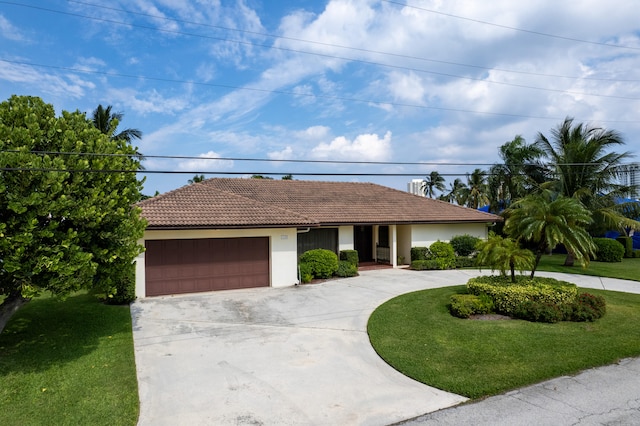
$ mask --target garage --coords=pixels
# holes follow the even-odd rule
[[[269,261],[269,237],[248,237],[244,238],[184,239],[174,240],[145,240],[145,284],[146,296],[154,296],[257,287],[266,287],[270,286]]]

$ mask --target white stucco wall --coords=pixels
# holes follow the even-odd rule
[[[434,242],[439,241],[449,241],[453,236],[467,234],[483,239],[487,238],[488,231],[486,223],[473,223],[469,224],[435,224],[411,225],[411,247],[428,247]]]
[[[338,229],[338,246],[339,251],[346,250],[354,250],[354,235],[353,226],[339,226]]]
[[[270,245],[270,286],[275,287],[284,287],[293,285],[298,282],[297,273],[297,234],[295,228],[270,229],[224,230],[147,230],[139,244],[144,245],[144,240],[189,239],[212,238],[265,237],[269,237]],[[136,257],[136,297],[145,297],[145,276],[144,253]]]

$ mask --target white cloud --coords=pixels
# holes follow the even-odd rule
[[[364,134],[358,135],[352,142],[343,136],[338,137],[334,139],[329,143],[322,143],[312,149],[311,156],[318,159],[347,160],[378,161],[388,160],[391,155],[391,132],[388,131],[382,139],[376,134]]]
[[[6,39],[14,41],[21,42],[28,41],[27,37],[23,33],[19,28],[14,25],[0,13],[0,36]]]
[[[184,110],[189,104],[186,96],[181,96],[170,98],[165,97],[154,89],[147,92],[139,92],[132,88],[127,89],[109,89],[107,95],[113,104],[118,104],[127,105],[131,110],[143,115],[152,113],[173,114]]]
[[[292,159],[293,155],[293,149],[291,146],[287,146],[286,148],[280,151],[275,151],[267,153],[268,158],[274,160],[285,160]]]
[[[217,153],[213,151],[211,151],[198,155],[199,159],[179,160],[176,170],[180,171],[199,172],[214,172],[228,170],[232,168],[235,163],[231,160],[218,160],[221,156]]]

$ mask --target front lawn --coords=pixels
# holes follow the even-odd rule
[[[95,297],[87,294],[69,297],[64,303],[45,296],[30,302],[16,313],[0,337],[0,425],[135,425],[138,417],[138,394],[129,306],[109,306],[98,302]]]
[[[587,289],[588,293],[603,295],[607,302],[607,312],[604,317],[592,323],[563,322],[554,324],[536,323],[519,320],[472,320],[456,318],[450,315],[447,305],[452,294],[466,292],[464,285],[409,293],[395,298],[380,306],[369,319],[368,331],[373,347],[386,362],[404,374],[428,385],[472,398],[495,394],[563,375],[573,374],[584,369],[613,363],[625,357],[640,356],[640,295]]]
[[[576,264],[572,267],[563,266],[566,256],[561,254],[556,254],[552,255],[543,255],[537,269],[541,271],[588,275],[622,279],[640,281],[640,258],[625,258],[620,262],[607,262],[591,261],[586,269]]]

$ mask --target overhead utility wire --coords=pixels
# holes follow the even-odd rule
[[[554,38],[575,42],[615,48],[635,50],[640,50],[640,47],[636,47],[600,42],[591,41],[541,32],[503,25],[477,19],[465,17],[457,15],[434,10],[412,5],[406,3],[390,0],[380,0],[388,3],[419,10],[431,13],[454,18],[496,27],[545,37]]]
[[[133,15],[141,16],[173,22],[199,26],[216,29],[260,36],[306,43],[328,47],[333,47],[366,53],[370,53],[400,58],[408,59],[472,68],[518,74],[567,79],[600,81],[619,82],[639,82],[640,80],[636,79],[623,79],[603,78],[584,76],[572,76],[541,73],[489,67],[484,66],[446,61],[409,55],[400,54],[384,51],[380,51],[312,40],[283,36],[216,25],[162,16],[105,6],[92,3],[73,0],[66,0],[70,3],[75,3],[102,9],[115,11]],[[556,37],[549,34],[548,37]]]
[[[280,163],[284,162],[295,163],[349,164],[382,165],[424,165],[447,166],[483,166],[506,165],[505,163],[464,163],[442,162],[404,162],[370,161],[332,160],[310,160],[288,159],[283,160],[262,158],[217,157],[186,156],[170,155],[147,155],[141,154],[146,159],[150,158],[169,159],[186,159],[209,160],[260,162],[273,162]],[[45,155],[67,155],[84,156],[107,157],[123,157],[132,158],[139,157],[139,154],[96,153],[90,152],[50,151],[24,151],[13,149],[0,150],[0,153],[13,153]],[[571,162],[573,163],[553,163],[553,166],[597,166],[598,163]],[[515,166],[549,166],[552,164],[524,163],[512,164]],[[620,165],[623,167],[632,163]],[[279,175],[284,173],[271,173]]]
[[[23,6],[55,13],[83,18],[136,28],[200,38],[210,39],[243,45],[248,45],[254,47],[258,47],[314,56],[323,57],[364,64],[418,72],[459,79],[535,90],[584,96],[588,96],[629,100],[640,100],[640,98],[612,95],[607,95],[582,92],[576,92],[559,89],[554,89],[543,87],[504,82],[480,78],[433,71],[397,65],[387,64],[359,59],[282,47],[256,43],[248,41],[230,39],[222,37],[190,33],[182,31],[165,29],[113,20],[105,18],[94,17],[29,5],[23,5]]]
[[[250,91],[273,94],[280,94],[303,97],[345,101],[348,102],[355,102],[379,105],[387,105],[397,107],[403,107],[443,111],[467,113],[520,118],[560,121],[566,117],[535,116],[520,114],[505,113],[485,111],[472,110],[412,104],[366,99],[362,99],[331,95],[313,94],[281,90],[265,89],[242,86],[237,86],[221,84],[183,80],[118,73],[59,66],[40,64],[23,61],[17,61],[4,59],[0,59],[1,62],[55,69],[77,72],[91,74],[97,74],[106,76],[174,83],[188,84],[229,89]],[[638,123],[638,120],[603,120],[601,119],[597,121],[609,123]]]
[[[410,104],[376,100],[345,97],[332,95],[312,94],[281,90],[263,89],[244,86],[237,86],[221,84],[164,78],[143,76],[83,69],[77,68],[58,66],[40,64],[23,61],[16,61],[4,59],[0,59],[1,62],[63,70],[91,74],[96,74],[114,77],[117,77],[174,83],[188,84],[229,89],[250,91],[273,94],[280,94],[303,97],[345,101],[348,102],[355,102],[379,105],[387,105],[397,107],[403,107],[465,113],[480,114],[495,116],[560,121],[566,117],[533,116],[529,115],[506,113],[462,109]],[[600,122],[615,123],[637,123],[637,120],[599,120]]]

